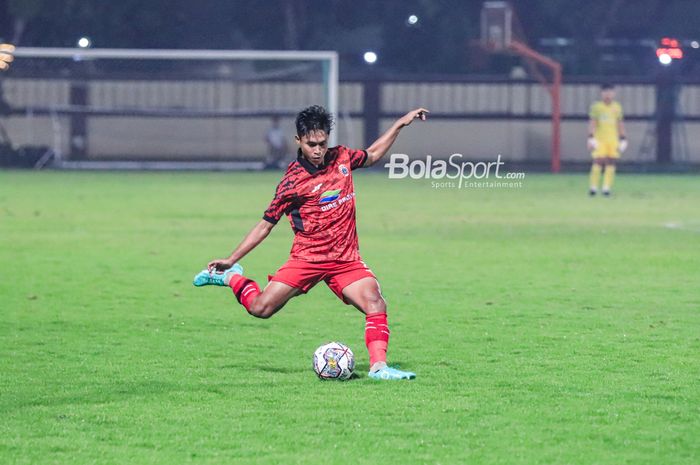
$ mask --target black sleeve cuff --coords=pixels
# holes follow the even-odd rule
[[[279,220],[268,216],[264,214],[263,219],[264,220],[274,225],[276,225],[277,224]]]
[[[362,151],[364,155],[361,161],[358,165],[357,168],[363,168],[368,158],[368,154],[366,150],[362,150]]]

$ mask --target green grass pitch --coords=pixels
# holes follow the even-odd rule
[[[619,175],[615,198],[588,198],[585,175],[528,175],[521,190],[431,190],[429,182],[389,180],[379,173],[357,173],[358,229],[363,257],[377,274],[390,307],[390,361],[419,374],[416,381],[385,383],[368,380],[362,316],[321,285],[293,301],[270,321],[250,318],[225,288],[193,288],[191,278],[210,259],[226,255],[262,215],[280,175],[274,174],[167,174],[2,172],[0,184],[0,464],[287,464],[336,463],[371,464],[697,464],[700,452],[700,177]],[[349,382],[321,382],[311,372],[313,349],[330,339],[343,341],[356,351],[360,378]],[[262,283],[287,258],[292,234],[285,218],[262,246],[243,261],[248,274]]]

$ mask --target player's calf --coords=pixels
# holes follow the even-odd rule
[[[370,361],[370,372],[377,371],[386,366],[388,344],[390,336],[390,332],[387,321],[387,315],[385,312],[366,314],[365,335],[365,342],[368,350]]]
[[[231,277],[229,284],[236,298],[244,307],[250,315],[258,318],[265,319],[269,318],[282,308],[290,298],[298,294],[300,290],[286,284],[275,281],[270,282],[263,292],[261,291],[257,283],[254,281],[241,275],[236,275]]]
[[[616,166],[613,159],[609,158],[606,163],[605,168],[603,179],[602,194],[607,197],[611,196],[611,192],[616,172]]]

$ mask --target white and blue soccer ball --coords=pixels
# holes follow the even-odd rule
[[[347,380],[352,376],[355,364],[354,354],[348,346],[338,342],[331,342],[321,346],[314,352],[313,361],[313,369],[320,379],[330,379]]]

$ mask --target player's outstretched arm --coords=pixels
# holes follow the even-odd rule
[[[618,122],[618,134],[619,136],[618,149],[620,153],[624,153],[628,147],[628,141],[626,136],[626,132],[624,123],[621,118]]]
[[[626,138],[626,131],[624,122],[621,118],[618,122],[618,133],[621,139],[622,138]]]
[[[416,119],[425,120],[429,111],[424,108],[419,108],[410,111],[405,115],[397,120],[391,127],[374,142],[371,146],[366,149],[368,156],[364,166],[369,166],[375,163],[383,157],[388,151],[395,141],[401,129],[409,125]]]
[[[214,270],[223,271],[230,268],[261,243],[270,233],[275,225],[265,220],[261,220],[245,237],[228,258],[222,259],[216,259],[209,262],[207,267],[210,271]]]

